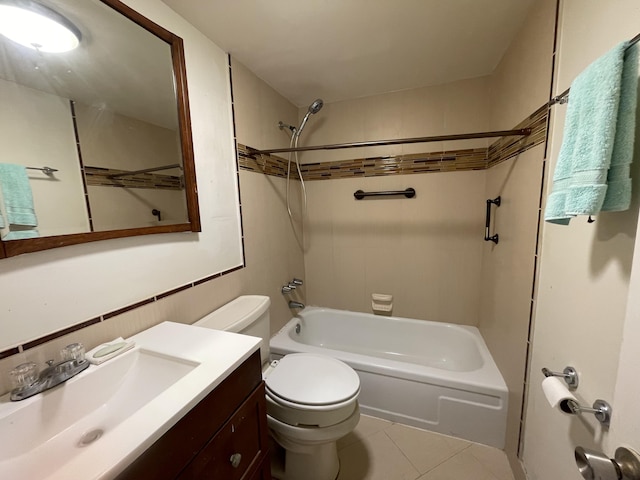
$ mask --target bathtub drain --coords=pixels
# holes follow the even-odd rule
[[[77,447],[83,447],[89,445],[99,439],[103,434],[105,430],[99,429],[94,429],[82,435],[82,436],[78,442]]]

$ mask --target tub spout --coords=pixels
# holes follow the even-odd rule
[[[305,305],[299,302],[293,301],[289,301],[289,303],[288,304],[290,309],[301,309],[305,308]]]

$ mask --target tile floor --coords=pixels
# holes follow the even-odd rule
[[[360,422],[355,431],[338,441],[339,456],[341,464],[340,473],[337,480],[515,480],[504,452],[498,449],[368,416],[362,415]]]

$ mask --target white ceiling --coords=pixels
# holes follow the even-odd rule
[[[498,64],[534,0],[211,0],[162,0],[217,44],[297,106],[305,106],[318,97],[330,102],[443,83],[490,74]]]
[[[76,50],[57,54],[41,53],[19,45],[0,35],[0,78],[59,96],[149,122],[175,131],[178,123],[170,45],[98,0],[37,0],[42,4],[64,16],[78,27],[82,34],[80,46]]]

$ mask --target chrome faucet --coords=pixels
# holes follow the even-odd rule
[[[305,308],[305,305],[299,302],[295,301],[289,301],[288,305],[290,309],[301,309]]]
[[[84,348],[80,346],[82,350],[81,354],[74,358],[67,359],[56,363],[52,360],[47,361],[47,366],[38,375],[36,363],[29,362],[22,364],[15,368],[10,373],[14,382],[15,388],[10,392],[10,401],[19,401],[25,399],[54,387],[68,380],[89,367],[90,362],[84,358]],[[66,347],[65,352],[70,348],[77,348],[78,343]]]

